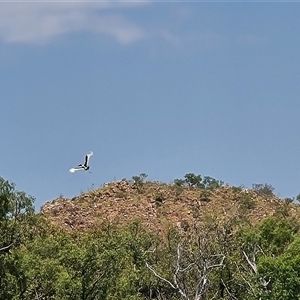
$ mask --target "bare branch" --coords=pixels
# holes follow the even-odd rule
[[[225,257],[225,255],[221,254],[217,254],[215,255],[211,255],[211,257],[222,257],[221,262],[208,266],[207,265],[207,269],[215,268],[217,267],[221,267],[223,264]]]
[[[147,262],[146,263],[147,268],[151,271],[152,271],[155,276],[167,283],[174,289],[179,291],[178,292],[186,299],[189,300],[189,298],[185,292],[180,288],[177,282],[177,275],[180,269],[179,261],[180,259],[180,248],[178,244],[177,251],[177,258],[176,269],[173,277],[174,277],[175,286],[172,282],[171,282],[157,273],[153,267]]]
[[[155,276],[164,281],[168,283],[173,289],[177,289],[177,287],[173,285],[170,281],[166,279],[157,273],[153,267],[146,262],[146,265],[149,270],[152,271]]]
[[[185,268],[180,270],[180,272],[184,272],[191,268],[193,266],[197,264],[194,263],[189,264],[186,268],[185,266]]]
[[[178,272],[180,271],[180,266],[181,252],[180,244],[178,244],[177,247],[177,253],[176,268],[173,277],[174,282],[179,292],[184,298],[189,299],[188,294],[187,296],[186,287],[184,283],[183,285],[183,291],[179,286],[177,279]]]
[[[222,278],[221,281],[226,291],[230,297],[230,299],[234,299],[238,300],[238,298],[237,298],[229,292],[229,291]]]
[[[199,244],[199,248],[197,252],[189,251],[183,253],[184,249],[182,249],[180,244],[177,245],[176,258],[174,263],[173,278],[173,282],[172,282],[156,272],[156,271],[147,261],[146,264],[147,268],[158,278],[165,282],[174,289],[179,292],[184,299],[189,300],[191,296],[192,290],[189,291],[189,289],[186,285],[186,281],[184,281],[188,278],[188,274],[193,268],[198,274],[197,278],[194,278],[196,285],[194,288],[194,293],[193,300],[201,300],[206,291],[209,280],[209,274],[212,269],[218,268],[223,266],[225,258],[225,254],[218,254],[208,255],[203,251],[202,247],[206,247],[202,245],[205,241],[203,241],[199,238],[198,240]]]
[[[246,251],[242,251],[242,252],[248,263],[252,269],[255,274],[257,274],[257,268],[256,264],[251,262],[249,258],[245,252]]]
[[[12,247],[14,243],[12,243],[7,246],[0,248],[0,251],[4,251],[8,250]]]
[[[173,277],[173,279],[177,288],[179,287],[177,280],[177,275],[180,269],[180,246],[178,243],[177,248],[177,254],[176,267]]]
[[[205,275],[203,275],[199,281],[198,281],[196,290],[195,295],[195,299],[200,299],[201,295],[203,295],[205,288],[206,285],[208,281],[206,273]]]
[[[249,281],[247,281],[245,277],[242,275],[242,271],[240,271],[240,268],[236,262],[235,261],[235,265],[241,277],[244,281],[249,287],[251,290],[253,294],[254,295],[255,295],[255,291],[253,287],[252,286]]]

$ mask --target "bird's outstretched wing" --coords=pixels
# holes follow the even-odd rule
[[[94,154],[93,153],[91,150],[90,152],[86,154],[84,162],[84,166],[87,167],[88,167],[89,163],[89,161],[90,157]]]
[[[84,170],[84,168],[82,167],[76,166],[78,167],[73,167],[68,170],[72,173],[73,173],[80,170]]]

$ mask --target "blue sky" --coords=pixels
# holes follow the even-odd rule
[[[275,193],[283,197],[293,197],[300,193],[300,37],[300,3],[254,2],[122,2],[20,2],[0,3],[0,125],[2,134],[0,152],[1,176],[16,183],[17,188],[36,197],[36,208],[46,201],[62,195],[72,197],[92,187],[97,187],[106,182],[146,173],[149,179],[170,182],[175,178],[182,178],[188,172],[215,177],[232,185],[250,186],[254,183],[267,183],[275,186]],[[68,173],[68,169],[82,161],[84,154],[91,150],[95,153],[91,160],[91,172]]]

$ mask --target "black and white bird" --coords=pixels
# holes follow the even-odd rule
[[[93,152],[91,151],[87,153],[85,157],[84,162],[83,164],[79,164],[78,166],[70,168],[69,171],[72,173],[76,172],[74,171],[85,170],[85,171],[89,170],[90,166],[89,165],[89,160],[90,158],[93,154]]]

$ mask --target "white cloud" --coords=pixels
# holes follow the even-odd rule
[[[228,36],[204,29],[200,31],[194,30],[182,30],[183,25],[189,22],[194,16],[193,11],[188,7],[182,7],[175,9],[171,8],[170,18],[166,18],[159,22],[149,22],[138,21],[144,23],[143,27],[135,21],[128,17],[126,8],[136,8],[148,4],[142,1],[137,1],[127,2],[123,1],[113,2],[90,2],[86,1],[74,2],[27,2],[20,0],[18,2],[0,3],[0,41],[9,44],[28,44],[41,45],[49,43],[58,37],[72,33],[83,32],[88,32],[111,37],[120,44],[125,45],[138,41],[147,40],[152,48],[158,51],[166,45],[169,51],[169,46],[179,51],[207,50],[225,47],[230,43]],[[256,36],[248,35],[238,36],[236,40],[241,44],[252,44],[264,42],[264,40]],[[182,27],[178,23],[182,23]]]
[[[75,2],[71,3],[0,3],[0,39],[6,43],[20,43],[43,44],[49,42],[56,37],[65,34],[82,31],[88,31],[108,35],[112,37],[120,43],[125,44],[133,42],[145,38],[146,33],[141,27],[128,20],[113,9],[128,6],[126,3],[108,3],[110,2],[96,3]],[[138,4],[132,3],[129,5],[142,5]]]
[[[110,15],[106,16],[104,15],[99,18],[95,18],[94,22],[90,27],[91,30],[111,36],[112,36],[119,42],[123,44],[127,44],[132,42],[146,38],[147,34],[143,29],[135,24],[118,15]]]

